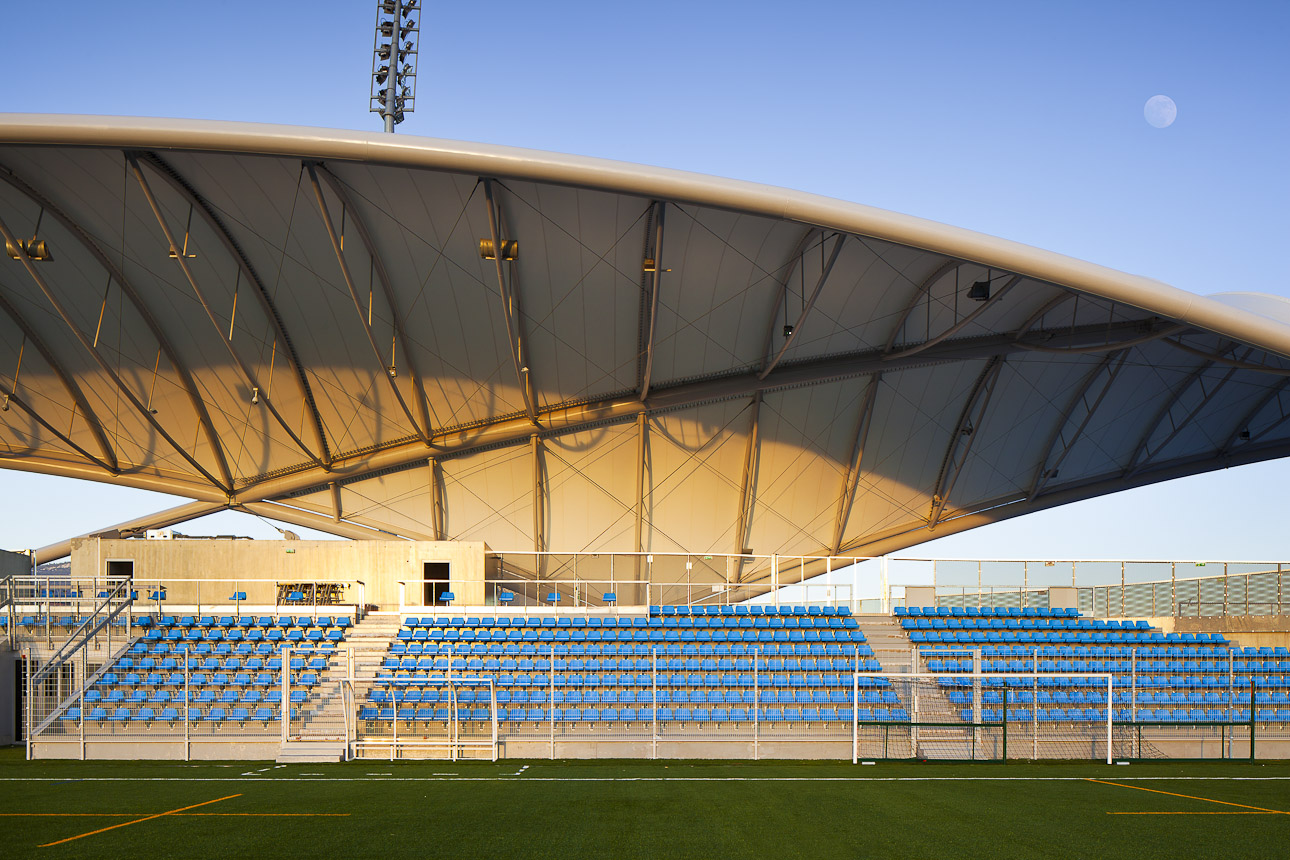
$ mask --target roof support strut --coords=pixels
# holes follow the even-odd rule
[[[1131,472],[1139,470],[1172,442],[1177,436],[1213,399],[1226,385],[1238,371],[1238,367],[1231,367],[1207,392],[1204,388],[1204,373],[1215,366],[1216,361],[1211,361],[1196,371],[1187,385],[1179,389],[1167,407],[1162,412],[1143,439],[1130,466]],[[1195,405],[1181,420],[1176,423],[1170,433],[1152,450],[1148,450],[1148,443],[1155,430],[1172,411],[1174,406],[1178,404],[1185,393],[1196,382],[1200,383],[1202,391],[1200,399]],[[1252,347],[1245,352],[1246,359],[1252,351]]]
[[[1057,476],[1061,464],[1077,442],[1111,388],[1124,364],[1130,351],[1122,350],[1105,356],[1085,378],[1078,392],[1069,403],[1057,422],[1045,448],[1044,453],[1026,496],[1031,501],[1042,492],[1049,481]],[[1063,432],[1080,405],[1084,407],[1084,417],[1068,436],[1063,436]],[[1055,460],[1052,455],[1059,440],[1063,445]],[[1091,401],[1089,396],[1094,386],[1101,379],[1101,384]]]
[[[929,531],[934,529],[943,514],[955,484],[969,455],[972,445],[980,430],[1004,363],[1002,356],[997,356],[991,359],[979,377],[963,409],[947,448],[933,493],[931,511],[928,522]]]
[[[147,164],[200,215],[220,241],[230,258],[237,266],[242,276],[253,288],[253,293],[272,329],[277,342],[282,344],[308,418],[317,452],[302,446],[304,453],[312,459],[321,463],[324,469],[329,468],[331,456],[321,416],[308,379],[284,322],[268,291],[244,253],[208,202],[195,191],[176,170],[154,153],[148,152],[132,153],[137,160]],[[267,390],[262,389],[262,396],[268,396]]]
[[[852,447],[848,460],[835,521],[831,547],[834,554],[838,553],[843,541],[843,537],[856,494],[864,451],[877,397],[881,377],[881,373],[875,373],[870,378],[858,418]]]
[[[778,351],[766,364],[757,376],[762,380],[771,373],[781,360],[801,331],[802,326],[813,307],[828,279],[839,256],[846,238],[846,234],[838,233],[832,251],[824,264],[810,297],[805,303],[797,320],[785,338]]]
[[[636,511],[634,533],[634,551],[639,553],[644,551],[643,546],[644,541],[643,534],[646,515],[646,459],[648,451],[648,417],[645,412],[640,412],[637,417],[636,492]]]
[[[85,534],[78,537],[110,536],[125,538],[140,534],[149,529],[162,528],[180,524],[221,510],[227,507],[226,503],[216,502],[193,501],[130,520]],[[71,538],[39,548],[35,552],[35,560],[37,565],[68,556],[71,552],[71,541],[77,538]]]
[[[531,434],[530,439],[530,447],[533,484],[533,496],[532,500],[533,518],[534,552],[541,553],[545,551],[545,500],[544,496],[545,484],[543,478],[542,445],[541,437],[537,434]]]
[[[264,404],[279,425],[288,435],[299,449],[317,463],[321,464],[321,460],[312,453],[274,406],[267,387],[263,385],[237,352],[201,289],[176,236],[167,223],[160,206],[134,154],[127,152],[126,157],[134,175],[158,223],[169,246],[170,255],[177,263],[206,314],[209,321],[244,378],[250,392],[258,393],[259,402]]]
[[[608,422],[633,421],[640,412],[656,413],[714,401],[748,398],[759,391],[818,384],[901,369],[972,360],[983,360],[1024,351],[1009,332],[941,344],[915,356],[890,361],[878,350],[783,364],[766,380],[758,380],[755,372],[705,379],[653,390],[649,402],[641,404],[635,392],[622,396],[544,410],[541,414],[545,435],[563,435]],[[504,418],[490,423],[438,434],[433,439],[439,456],[458,455],[497,445],[527,442],[534,428],[527,416]],[[350,478],[385,468],[403,466],[424,459],[424,448],[418,440],[355,456],[334,464],[335,470]],[[272,477],[239,490],[237,501],[281,497],[325,484],[316,474],[302,472]],[[1043,332],[1052,344],[1075,344],[1104,339],[1109,331],[1105,324]]]
[[[374,265],[376,276],[382,287],[392,318],[392,322],[397,340],[412,383],[418,407],[422,437],[426,439],[433,430],[422,376],[417,367],[414,355],[410,349],[402,315],[397,305],[393,285],[383,258],[378,252],[372,235],[363,216],[353,203],[342,182],[323,165],[318,165],[318,172],[345,208],[349,212],[366,250]]]
[[[533,424],[539,426],[532,374],[525,355],[525,343],[522,333],[520,304],[516,288],[517,277],[515,260],[506,262],[502,244],[503,220],[500,206],[495,198],[492,179],[483,179],[490,232],[505,325],[510,343],[514,368],[524,401],[526,414]],[[510,278],[506,277],[508,267]]]
[[[102,423],[85,398],[84,394],[72,375],[68,373],[44,341],[15,307],[0,292],[0,308],[22,332],[24,336],[36,349],[58,378],[86,422],[100,451],[100,457],[87,452],[60,431],[54,428],[32,410],[18,394],[16,383],[10,394],[11,401],[43,426],[85,457],[114,475],[120,472],[118,459],[106,436]]]
[[[660,296],[665,213],[667,205],[665,201],[655,201],[652,205],[652,233],[647,235],[642,267],[646,289],[642,298],[641,325],[642,353],[638,383],[639,399],[644,402],[648,396],[652,377],[657,316]]]
[[[1262,411],[1266,406],[1281,395],[1290,384],[1290,377],[1285,377],[1274,386],[1264,396],[1237,421],[1225,443],[1220,450],[1220,454],[1225,455],[1232,451],[1238,440],[1253,442],[1285,421],[1290,417],[1290,413],[1283,411],[1281,417],[1256,433],[1249,435],[1246,439],[1242,439],[1242,433],[1249,433],[1249,425]]]
[[[428,458],[427,462],[428,470],[432,533],[435,541],[447,540],[444,488],[442,466],[437,458]]]
[[[141,316],[179,377],[214,455],[220,476],[216,477],[191,454],[188,449],[169,434],[151,411],[129,388],[117,372],[73,321],[68,311],[22,248],[6,224],[0,218],[0,233],[6,241],[16,246],[20,262],[72,334],[138,412],[170,446],[200,474],[213,484],[226,492],[232,492],[232,479],[222,446],[207,411],[185,366],[180,362],[160,328],[120,271],[82,229],[63,212],[8,171],[0,171],[0,178],[39,204],[62,224],[110,274]]]
[[[347,261],[341,242],[330,213],[318,176],[315,163],[307,162],[306,166],[320,214],[357,314],[380,370],[380,375],[384,377],[406,417],[422,441],[428,442],[427,430],[418,421],[409,407],[395,379],[397,372],[394,364],[386,364],[375,338],[372,327],[363,310],[362,302]]]
[[[753,396],[749,418],[749,427],[742,473],[734,552],[741,557],[735,576],[736,583],[742,578],[743,557],[748,551],[747,542],[751,523],[752,511],[755,496],[760,447],[759,442],[759,415],[763,394],[758,390]]]
[[[1203,375],[1215,366],[1215,360],[1205,362],[1192,371],[1188,376],[1171,394],[1169,398],[1157,413],[1140,438],[1124,470],[1127,477],[1140,470],[1140,461],[1145,453],[1151,438],[1179,401]]]

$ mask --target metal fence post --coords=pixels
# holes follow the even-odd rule
[[[759,668],[760,644],[753,655],[754,704],[754,760],[759,760],[759,728],[760,706],[759,683]]]
[[[184,761],[190,760],[191,751],[190,738],[191,712],[191,663],[189,650],[185,646],[184,655],[184,697],[185,701],[184,716]]]
[[[1038,659],[1039,649],[1035,645],[1032,649],[1032,688],[1032,760],[1038,760],[1038,679],[1039,663]]]
[[[652,719],[651,742],[651,759],[657,759],[658,723],[657,709],[658,701],[657,668],[657,646],[651,646],[652,660]]]
[[[34,691],[32,685],[32,654],[30,646],[25,653],[26,686],[25,684],[27,717],[24,727],[24,733],[27,760],[32,760],[32,746],[31,733],[33,724],[34,708]]]
[[[858,646],[853,649],[854,663],[853,667],[852,730],[852,765],[858,764],[858,674],[859,670],[858,657]]]
[[[554,685],[554,645],[549,652],[549,699],[548,703],[550,736],[550,756],[551,760],[555,760],[555,716]]]
[[[281,689],[281,709],[280,713],[281,733],[281,742],[286,744],[289,733],[289,682],[290,648],[285,648],[280,652],[282,656],[281,675],[280,681]]]
[[[83,762],[86,757],[85,724],[85,702],[84,698],[86,683],[88,677],[87,666],[87,659],[88,641],[81,649],[81,677],[78,685],[79,691],[79,715],[78,724],[80,748],[80,758]]]
[[[1107,758],[1106,762],[1108,765],[1112,764],[1113,756],[1113,682],[1114,676],[1111,674],[1107,674],[1107,725],[1106,729],[1107,733]]]
[[[1130,713],[1132,722],[1137,722],[1136,685],[1138,656],[1138,648],[1135,646],[1130,649],[1131,660]]]
[[[1228,653],[1229,674],[1227,692],[1227,706],[1226,710],[1229,724],[1233,722],[1234,712],[1234,649],[1229,646]],[[1227,741],[1227,758],[1232,758],[1232,734],[1229,727]]]

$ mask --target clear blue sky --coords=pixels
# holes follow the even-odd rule
[[[1282,3],[929,3],[490,3],[429,3],[424,17],[417,108],[398,132],[522,146],[648,163],[797,188],[947,222],[1160,279],[1196,294],[1249,289],[1290,296],[1283,258],[1290,226],[1290,51],[1290,5]],[[89,3],[72,0],[0,30],[0,110],[209,118],[379,130],[367,101],[376,2]],[[1286,493],[1290,467],[1280,462],[1233,469],[1075,505],[936,541],[907,553],[945,556],[1289,559]],[[36,546],[175,503],[152,494],[0,471],[0,547]],[[181,527],[189,532],[277,535],[254,518],[226,513]],[[1143,104],[1158,92],[1178,103],[1177,122],[1161,130],[1144,121]]]

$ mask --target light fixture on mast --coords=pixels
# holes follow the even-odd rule
[[[385,131],[392,133],[395,125],[402,122],[406,114],[414,110],[420,11],[417,0],[378,0],[369,104],[370,111],[382,115]]]

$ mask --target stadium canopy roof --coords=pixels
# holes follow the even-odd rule
[[[123,525],[126,530],[169,525],[229,506],[350,537],[482,540],[499,549],[874,555],[1019,514],[1161,480],[1285,455],[1290,449],[1290,325],[1274,297],[1202,298],[1151,280],[975,233],[816,195],[657,168],[502,147],[380,134],[230,123],[0,114],[0,229],[11,252],[0,260],[0,444],[5,467],[128,485],[189,497],[192,503]]]

